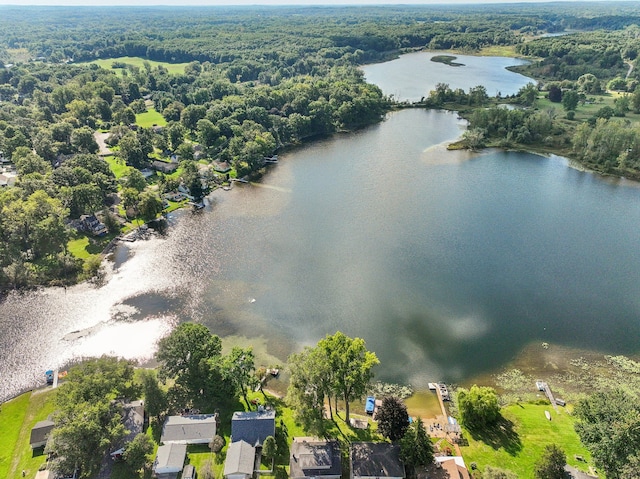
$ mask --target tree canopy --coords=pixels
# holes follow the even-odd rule
[[[462,388],[458,389],[457,394],[457,402],[461,418],[461,422],[467,427],[471,429],[483,427],[495,423],[500,417],[500,409],[497,395],[494,389],[489,387],[480,387],[474,384],[469,390]]]
[[[378,424],[378,431],[393,442],[399,441],[405,434],[409,427],[409,417],[406,406],[402,400],[396,397],[389,396],[382,399],[382,403],[378,408],[376,414],[376,420]]]

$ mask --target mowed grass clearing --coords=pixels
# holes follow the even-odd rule
[[[502,415],[511,428],[504,429],[500,432],[485,432],[474,436],[465,429],[464,436],[469,442],[468,446],[461,447],[461,451],[467,465],[474,461],[482,471],[488,465],[512,471],[519,477],[534,477],[534,465],[542,456],[545,446],[549,444],[557,444],[566,454],[568,464],[586,472],[591,462],[590,454],[582,445],[574,428],[574,419],[566,408],[560,408],[556,413],[550,404],[515,404],[502,408]],[[545,410],[551,412],[552,421],[546,419]],[[585,462],[575,459],[576,455],[582,456]]]
[[[121,178],[129,174],[129,168],[123,160],[111,155],[104,157],[105,160],[108,164],[111,170],[117,179]]]
[[[20,395],[14,399],[3,404],[0,413],[0,477],[11,479],[23,478],[22,470],[26,472],[24,477],[34,477],[40,466],[47,461],[42,448],[32,451],[29,443],[31,430],[38,421],[45,420],[54,411],[55,403],[55,390],[37,390]]]
[[[119,62],[134,66],[144,70],[144,62],[148,62],[152,68],[156,68],[159,66],[165,67],[170,74],[183,74],[184,70],[188,63],[174,63],[160,62],[137,57],[117,57],[119,58],[99,59],[87,63],[92,64],[96,64],[103,68],[116,70],[118,74],[122,74],[122,68],[114,69],[112,66],[114,62]]]
[[[162,114],[157,111],[153,108],[149,108],[145,113],[136,114],[136,124],[143,128],[148,128],[156,125],[159,126],[165,126],[167,123],[165,119]]]

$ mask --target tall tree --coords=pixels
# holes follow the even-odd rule
[[[345,421],[349,423],[350,415],[349,405],[351,401],[361,398],[364,394],[369,383],[373,376],[372,368],[380,362],[376,355],[366,349],[365,341],[360,338],[351,338],[338,331],[332,336],[328,335],[318,343],[318,348],[326,354],[329,367],[333,373],[332,389],[340,395],[345,404]]]
[[[396,397],[384,397],[381,404],[376,413],[376,418],[378,425],[378,431],[393,442],[400,440],[405,434],[409,426],[409,417],[406,406],[402,400]]]
[[[254,361],[254,356],[252,348],[246,348],[234,347],[230,353],[223,358],[222,365],[223,373],[234,387],[237,393],[242,395],[248,408],[252,409],[247,397],[247,391],[255,386],[256,382],[256,378],[254,372],[255,368]]]
[[[461,422],[466,426],[472,429],[490,425],[496,422],[500,416],[500,411],[497,394],[493,388],[487,387],[480,387],[474,385],[468,390],[461,388],[458,390],[457,397],[458,406],[461,417]]]
[[[168,407],[167,394],[160,386],[155,371],[147,369],[143,369],[141,372],[141,388],[145,403],[145,408],[148,414],[160,422],[162,415],[167,411]]]
[[[535,479],[566,479],[566,473],[564,467],[566,464],[566,453],[555,444],[546,445],[542,456],[535,465],[534,473]]]
[[[412,422],[401,440],[401,458],[406,465],[413,467],[420,467],[427,466],[433,462],[434,456],[433,445],[427,433],[422,419],[419,417]]]

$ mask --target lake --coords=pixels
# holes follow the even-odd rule
[[[489,96],[495,96],[499,93],[503,96],[515,94],[526,84],[535,81],[525,76],[505,69],[510,66],[522,65],[529,62],[520,59],[503,57],[486,57],[455,54],[455,62],[463,66],[451,66],[444,63],[431,61],[434,56],[443,55],[443,53],[425,52],[417,52],[404,55],[392,61],[364,66],[362,69],[368,82],[378,85],[386,95],[393,95],[394,100],[414,102],[428,96],[438,83],[446,83],[453,89],[461,88],[466,91],[481,84],[485,87]]]
[[[640,222],[639,185],[572,169],[563,158],[491,150],[478,154],[445,151],[446,144],[459,136],[466,126],[453,113],[412,109],[391,113],[384,122],[358,132],[337,135],[285,153],[261,182],[212,193],[202,214],[186,212],[171,217],[167,236],[124,245],[117,252],[104,283],[12,293],[0,305],[0,399],[44,381],[43,371],[87,355],[114,354],[146,361],[152,358],[156,341],[181,321],[200,321],[235,344],[254,345],[265,362],[284,362],[288,354],[337,330],[364,338],[382,362],[375,375],[380,379],[423,387],[431,380],[461,381],[502,366],[530,342],[545,342],[618,354],[637,354],[640,329],[640,258],[637,226]]]

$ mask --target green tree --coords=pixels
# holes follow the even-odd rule
[[[575,428],[582,442],[591,453],[596,466],[606,474],[607,478],[614,479],[621,479],[625,477],[622,472],[628,464],[632,463],[634,457],[640,455],[640,409],[637,398],[620,389],[615,389],[611,391],[599,391],[578,402],[575,408],[575,414],[577,421]]]
[[[134,168],[129,168],[129,172],[124,182],[124,186],[128,188],[133,188],[140,192],[142,192],[147,186],[147,182],[143,174],[138,170]]]
[[[73,130],[70,141],[71,141],[71,144],[78,152],[85,153],[95,154],[99,151],[99,147],[93,135],[93,131],[89,127],[85,126],[78,129]]]
[[[277,453],[277,444],[275,439],[273,436],[269,436],[264,439],[262,450],[262,455],[268,460],[273,460]]]
[[[577,91],[573,90],[568,90],[570,91],[566,91],[562,97],[561,103],[565,111],[575,111],[578,105],[579,101],[579,95]]]
[[[154,450],[154,445],[150,437],[143,433],[138,433],[126,447],[124,453],[123,457],[125,461],[133,471],[139,471],[140,469],[147,468],[151,460],[151,455]]]
[[[480,387],[474,385],[468,390],[460,388],[457,393],[457,401],[462,423],[467,427],[471,429],[475,429],[490,425],[496,422],[500,416],[500,410],[498,402],[498,397],[494,389],[489,387]]]
[[[151,221],[157,218],[157,216],[163,211],[163,204],[157,193],[150,191],[145,191],[140,194],[138,205],[138,212],[145,221]]]
[[[182,323],[167,336],[161,339],[158,344],[158,350],[156,357],[160,364],[159,376],[161,380],[174,379],[178,387],[183,389],[195,399],[206,399],[213,386],[208,383],[211,376],[211,371],[221,356],[221,341],[219,337],[211,334],[206,326],[192,323]]]
[[[427,466],[433,462],[434,456],[433,445],[427,433],[422,419],[419,417],[412,422],[402,438],[400,443],[401,449],[401,457],[404,463],[411,467],[420,467]]]
[[[378,424],[378,431],[393,442],[400,440],[405,434],[409,426],[409,418],[406,406],[402,400],[396,397],[384,397],[381,404],[378,408],[376,415],[376,419]]]
[[[554,444],[546,445],[542,456],[536,463],[534,471],[534,475],[536,479],[563,479],[567,477],[564,467],[566,464],[566,456],[563,450]]]
[[[248,400],[246,392],[256,386],[254,356],[252,348],[246,348],[234,347],[230,353],[223,359],[222,364],[223,373],[227,379],[234,387],[236,394],[242,395],[248,408],[251,409],[251,405]]]
[[[142,369],[140,375],[142,395],[143,395],[145,402],[145,408],[148,414],[156,419],[160,423],[162,417],[168,408],[167,394],[160,386],[155,371],[147,369]]]
[[[318,348],[326,354],[329,366],[333,372],[332,389],[345,402],[345,422],[349,422],[350,402],[361,398],[364,394],[369,383],[373,376],[372,368],[380,363],[376,355],[366,349],[365,341],[360,338],[351,338],[338,331],[332,336],[328,335],[318,343]]]

